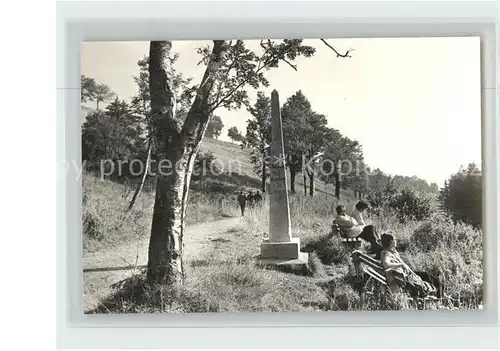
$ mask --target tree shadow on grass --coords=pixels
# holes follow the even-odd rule
[[[214,306],[198,292],[191,291],[182,286],[150,286],[146,281],[145,276],[145,272],[131,276],[110,286],[116,290],[108,296],[95,308],[84,313],[87,314],[115,314],[154,313],[158,312],[175,313],[193,313],[218,312],[216,306]]]
[[[231,242],[231,240],[230,239],[220,238],[214,238],[216,239],[211,239],[212,242],[216,242],[225,243]]]

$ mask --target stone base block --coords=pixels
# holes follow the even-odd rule
[[[309,254],[304,252],[299,252],[299,257],[295,259],[285,259],[269,258],[265,258],[261,256],[257,257],[259,263],[265,265],[299,265],[308,264]]]
[[[260,258],[263,259],[291,260],[298,259],[300,252],[300,238],[292,238],[290,242],[270,242],[266,239],[261,245],[261,253]]]
[[[302,275],[310,275],[309,266],[309,253],[299,252],[298,258],[294,259],[263,258],[262,256],[257,256],[257,264],[264,267],[268,269],[273,269],[288,273],[292,273]]]

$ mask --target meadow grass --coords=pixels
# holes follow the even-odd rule
[[[269,204],[249,209],[242,222],[213,241],[213,246],[205,252],[203,259],[186,263],[187,278],[184,285],[175,287],[149,287],[145,283],[143,274],[137,275],[118,290],[94,312],[121,312],[136,313],[161,311],[175,313],[194,312],[292,311],[385,310],[422,309],[421,302],[414,301],[406,294],[390,294],[384,287],[376,285],[364,288],[371,290],[369,295],[363,288],[364,281],[359,281],[355,276],[348,249],[344,247],[338,238],[328,238],[337,201],[332,198],[291,195],[290,200],[290,211],[294,236],[301,238],[302,247],[310,252],[310,275],[300,275],[265,269],[255,264],[255,256],[259,250],[259,244],[266,235],[269,223]],[[438,275],[445,286],[445,292],[451,298],[427,304],[426,309],[454,309],[475,308],[482,303],[482,257],[481,232],[462,224],[455,224],[447,218],[438,216],[423,222],[408,222],[403,225],[396,220],[395,215],[387,211],[368,220],[383,231],[389,230],[396,234],[402,255],[414,270],[421,270]],[[199,208],[198,213],[202,214],[203,201],[199,200],[193,208]],[[355,203],[347,200],[348,208]]]
[[[83,244],[84,252],[93,252],[118,245],[149,236],[154,204],[154,193],[152,185],[145,186],[132,209],[128,211],[129,204],[137,183],[131,181],[123,184],[101,179],[91,174],[83,174],[83,214],[82,218],[83,234]],[[187,225],[215,220],[228,217],[233,217],[239,214],[236,204],[235,196],[229,190],[225,192],[210,192],[210,186],[231,189],[231,184],[225,184],[221,182],[215,182],[209,179],[199,188],[195,183],[189,194],[186,219]]]
[[[421,305],[406,294],[389,294],[385,288],[377,285],[363,287],[365,282],[356,278],[348,250],[337,237],[330,238],[331,225],[335,215],[335,207],[340,203],[331,194],[323,192],[325,185],[318,183],[315,197],[304,196],[299,182],[296,194],[290,194],[290,214],[293,237],[300,237],[303,251],[309,252],[309,274],[301,275],[265,269],[257,265],[255,260],[262,239],[268,235],[269,221],[269,207],[267,201],[261,206],[247,209],[244,220],[211,241],[210,246],[197,259],[185,262],[186,280],[182,286],[147,286],[143,272],[115,285],[113,293],[95,310],[86,312],[121,313],[166,312],[176,313],[191,312],[301,311],[390,310],[422,309]],[[428,309],[476,309],[483,301],[483,269],[482,232],[462,223],[454,223],[446,216],[436,213],[426,220],[399,222],[395,213],[388,209],[382,209],[377,216],[368,214],[367,222],[374,225],[382,233],[390,230],[398,240],[398,250],[412,269],[427,272],[439,276],[445,287],[445,293],[451,297],[425,306]],[[84,252],[99,251],[140,238],[149,237],[154,200],[154,186],[147,184],[131,212],[127,208],[135,186],[135,182],[119,184],[84,174],[83,212]],[[252,175],[247,150],[241,150],[234,144],[209,140],[203,142],[201,149],[213,151],[218,159],[237,160],[243,165],[244,174],[225,173],[216,178],[208,178],[192,183],[187,208],[187,224],[201,223],[228,217],[240,217],[236,202],[236,192],[243,187],[259,188],[259,179]],[[342,191],[340,202],[350,210],[356,202],[349,191]]]

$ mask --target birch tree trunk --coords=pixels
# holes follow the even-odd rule
[[[312,198],[314,195],[314,173],[312,172],[308,172],[309,182],[309,194]]]
[[[147,156],[146,161],[145,169],[140,181],[137,186],[136,190],[132,198],[128,208],[129,212],[133,207],[138,196],[141,192],[147,177],[150,162],[151,156],[152,143],[151,138],[148,142]]]
[[[290,168],[290,177],[291,191],[294,195],[296,192],[295,187],[296,171],[292,168]]]
[[[340,200],[340,189],[341,185],[340,180],[340,175],[338,171],[335,171],[334,175],[335,177],[335,198],[336,196],[337,200]]]
[[[171,43],[167,41],[150,43],[149,64],[152,120],[155,136],[155,150],[159,160],[164,162],[158,167],[156,191],[149,249],[149,254],[147,272],[148,283],[165,284],[182,283],[184,278],[183,259],[183,237],[185,226],[185,215],[189,188],[194,161],[208,123],[210,110],[209,99],[213,89],[216,70],[224,52],[227,47],[224,41],[214,41],[211,58],[208,64],[193,103],[180,130],[174,118],[174,96],[169,76],[170,72],[166,58],[171,48]]]
[[[265,193],[266,191],[266,183],[267,177],[266,170],[265,155],[263,152],[262,167],[262,175],[261,184],[262,192]]]
[[[303,171],[303,179],[304,193],[305,197],[307,194],[307,177],[305,171]]]

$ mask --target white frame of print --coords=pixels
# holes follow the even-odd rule
[[[273,2],[238,1],[230,2],[117,2],[58,2],[57,10],[57,161],[60,166],[57,187],[57,339],[59,348],[133,348],[137,349],[158,348],[342,348],[405,348],[471,348],[496,349],[499,345],[499,278],[499,167],[498,66],[499,34],[497,1],[389,1]],[[485,185],[484,197],[485,219],[485,309],[474,311],[404,311],[308,313],[226,313],[169,315],[83,315],[83,299],[81,209],[81,182],[72,163],[81,164],[80,97],[80,44],[84,41],[130,41],[206,39],[226,39],[229,32],[232,38],[253,39],[262,37],[285,38],[312,38],[481,36],[482,84],[482,138]]]

